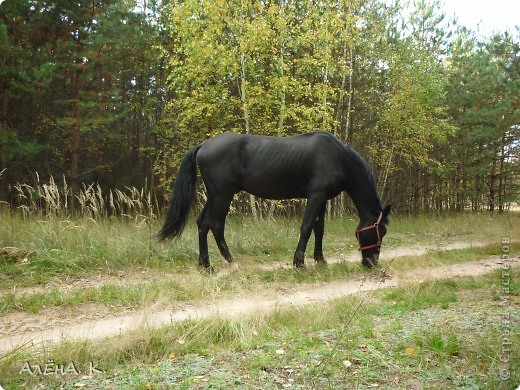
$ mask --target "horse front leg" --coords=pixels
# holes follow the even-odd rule
[[[293,262],[294,268],[302,269],[305,267],[304,262],[305,252],[307,244],[315,224],[317,218],[321,211],[325,206],[326,199],[324,196],[314,195],[316,196],[309,197],[300,231],[300,237],[296,249]]]
[[[326,263],[325,258],[324,260],[322,245],[324,233],[325,215],[326,207],[326,203],[325,203],[319,213],[315,221],[314,226],[315,243],[314,252],[314,258],[317,264],[321,264],[325,265]]]

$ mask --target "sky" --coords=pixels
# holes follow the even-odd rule
[[[463,25],[474,31],[478,28],[481,36],[486,37],[490,37],[494,32],[508,30],[514,35],[515,33],[515,24],[520,25],[520,0],[441,0],[444,5],[444,10],[448,18],[455,16],[458,18],[459,24]],[[0,5],[4,0],[0,0]]]
[[[477,27],[480,27],[479,34],[484,37],[490,37],[495,32],[508,30],[515,36],[515,24],[520,25],[520,0],[441,0],[444,4],[444,10],[448,18],[455,15],[458,19],[458,24],[465,26],[473,31],[477,31]]]

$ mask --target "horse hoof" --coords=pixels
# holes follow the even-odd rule
[[[320,260],[316,260],[316,266],[319,267],[324,267],[324,268],[328,266],[328,264],[323,258]]]
[[[377,260],[367,259],[363,258],[362,261],[363,266],[367,267],[368,268],[375,268],[373,267],[377,266],[378,262]]]
[[[295,270],[298,271],[305,271],[306,269],[306,267],[304,263],[294,263],[293,265]]]
[[[317,265],[327,265],[327,263],[323,255],[318,255],[314,257],[314,259]]]
[[[209,274],[214,274],[215,272],[215,271],[214,267],[210,265],[206,266],[207,265],[201,265],[200,267],[204,273]]]

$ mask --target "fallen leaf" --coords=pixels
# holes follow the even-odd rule
[[[405,354],[409,356],[414,355],[415,351],[414,348],[410,347],[406,347],[408,348],[405,348],[404,353],[405,351]]]

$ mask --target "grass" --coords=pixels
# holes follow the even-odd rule
[[[458,288],[457,281],[450,279],[436,281],[418,284],[409,286],[405,289],[394,289],[385,294],[384,298],[392,303],[392,310],[402,310],[403,312],[419,310],[426,306],[438,305],[442,308],[447,308],[451,304],[457,302],[457,296],[456,292]]]
[[[504,307],[494,296],[501,274],[494,273],[477,278],[463,278],[423,283],[419,286],[411,285],[391,290],[381,290],[366,298],[353,296],[336,300],[324,305],[312,305],[278,310],[266,316],[255,315],[238,319],[210,318],[200,321],[189,320],[158,329],[127,334],[111,339],[62,345],[42,355],[19,356],[8,364],[1,360],[0,373],[6,388],[30,387],[34,386],[71,388],[164,389],[173,387],[189,389],[208,388],[321,388],[410,388],[415,387],[514,389],[520,378],[519,334],[512,332],[512,347],[507,364],[500,362],[503,334],[502,319],[507,312],[514,326],[518,325],[520,316],[512,307]],[[31,375],[19,372],[25,360],[34,366],[43,365],[51,358],[58,365],[73,361],[85,369],[92,362],[105,372],[94,375]],[[507,382],[500,378],[500,372],[507,369],[512,376]],[[513,304],[518,304],[518,282],[512,293]],[[517,269],[511,279],[519,281],[520,274]]]
[[[130,222],[126,219],[61,219],[51,215],[44,218],[27,218],[15,213],[4,213],[0,237],[0,248],[10,247],[21,248],[27,257],[14,259],[0,256],[0,276],[1,290],[0,313],[22,311],[36,313],[45,308],[99,303],[115,309],[146,306],[159,301],[197,301],[216,294],[230,297],[238,291],[246,292],[264,289],[289,288],[295,284],[323,282],[365,275],[367,271],[357,263],[338,262],[323,268],[310,267],[306,272],[295,272],[278,266],[291,262],[294,246],[298,235],[299,221],[286,219],[256,221],[246,218],[230,218],[227,228],[229,245],[240,266],[239,270],[218,278],[206,278],[197,269],[197,237],[194,223],[190,223],[181,239],[165,245],[157,244],[153,235],[159,228],[159,221]],[[458,263],[502,254],[501,238],[520,236],[519,215],[493,216],[468,214],[435,217],[395,218],[392,222],[383,249],[399,246],[419,246],[453,242],[455,235],[449,232],[458,232],[464,235],[455,239],[470,242],[485,239],[481,232],[471,227],[477,226],[478,217],[486,221],[485,241],[491,245],[457,250],[431,252],[421,256],[405,256],[390,260],[392,269],[402,272],[419,267]],[[337,257],[346,252],[356,253],[354,237],[345,238],[346,233],[354,230],[356,222],[353,218],[331,219],[327,224],[324,247],[326,257]],[[210,253],[214,265],[221,269],[223,264],[213,242]],[[519,242],[511,244],[511,252],[519,251]],[[313,245],[312,239],[306,252],[312,255]],[[307,263],[312,264],[313,260],[308,256]]]
[[[20,293],[7,291],[0,302],[0,313],[18,311],[37,313],[42,309],[63,306],[71,306],[92,303],[104,304],[115,311],[145,307],[160,301],[167,302],[195,302],[216,296],[223,297],[231,297],[238,291],[244,293],[281,288],[288,289],[297,284],[310,284],[349,279],[366,275],[367,271],[357,263],[340,262],[326,267],[310,268],[303,272],[298,272],[290,269],[280,268],[258,270],[253,263],[242,266],[239,270],[217,278],[208,278],[194,270],[190,271],[185,269],[178,274],[170,270],[166,273],[155,270],[142,271],[136,274],[121,278],[115,277],[111,278],[101,277],[103,285],[84,286],[76,288],[48,287],[41,291]],[[406,256],[392,262],[392,269],[400,273],[420,267],[427,267],[471,261],[489,257],[489,253],[495,251],[493,246],[433,253],[414,257]],[[446,291],[446,286],[440,286]],[[420,290],[413,293],[419,294]]]
[[[412,217],[395,218],[390,220],[389,234],[385,241],[391,245],[397,246],[413,244],[448,243],[459,241],[482,241],[486,242],[495,241],[499,242],[502,237],[518,237],[518,222],[519,214],[515,212],[502,215],[483,213],[465,213],[459,214],[447,213],[435,215],[428,214]]]
[[[33,387],[94,388],[284,388],[362,388],[389,388],[438,387],[511,388],[510,383],[520,383],[517,332],[509,366],[513,378],[506,382],[500,380],[501,315],[506,313],[498,274],[477,278],[440,280],[379,291],[363,302],[361,297],[350,297],[322,305],[280,309],[266,316],[254,316],[237,319],[211,318],[200,321],[187,321],[155,330],[145,329],[110,339],[73,344],[67,343],[39,354],[23,348],[0,358],[0,377],[5,388]],[[0,315],[60,310],[82,313],[92,304],[106,314],[175,302],[197,302],[294,288],[337,280],[363,278],[371,274],[359,263],[340,262],[299,272],[280,266],[291,262],[299,231],[299,219],[259,220],[230,216],[227,226],[228,244],[240,268],[216,278],[206,275],[197,268],[197,235],[195,223],[191,221],[181,239],[163,246],[153,239],[161,224],[152,218],[124,217],[101,218],[1,212],[0,249],[10,247],[20,249],[16,258],[0,251]],[[520,215],[512,213],[507,215],[470,214],[393,218],[382,248],[419,247],[458,242],[486,242],[486,246],[444,251],[433,251],[420,256],[404,256],[382,262],[382,268],[390,264],[390,272],[404,273],[414,269],[465,262],[502,255],[501,239],[520,237]],[[324,246],[325,257],[332,258],[357,251],[353,235],[358,218],[339,218],[327,221]],[[50,358],[58,365],[76,361],[85,374],[91,361],[105,371],[99,375],[28,375],[20,372],[23,362],[44,366]],[[520,289],[517,271],[510,280],[511,304],[518,304]],[[217,269],[225,268],[211,237],[210,256]],[[312,264],[313,243],[311,239],[307,252],[307,264]],[[520,243],[513,242],[509,253],[519,253]],[[518,325],[518,313],[511,313],[512,323]]]

